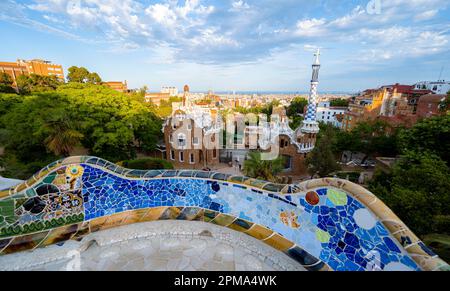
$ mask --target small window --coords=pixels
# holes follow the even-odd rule
[[[193,139],[193,143],[194,145],[198,145],[199,143],[199,138],[198,137],[194,137]]]
[[[193,153],[191,153],[190,156],[190,163],[193,164],[195,163],[195,158]]]
[[[170,152],[170,158],[171,160],[175,160],[175,153],[172,149]]]
[[[178,146],[181,147],[185,147],[186,145],[186,136],[183,134],[179,134],[178,137]]]
[[[180,162],[184,162],[184,152],[181,151],[179,154],[179,160]]]
[[[292,169],[292,157],[287,155],[283,155],[282,158],[283,156],[284,166],[284,170],[287,171]]]
[[[213,158],[216,159],[217,157],[217,149],[214,149],[213,152]]]

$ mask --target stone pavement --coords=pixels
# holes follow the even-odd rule
[[[61,246],[54,245],[32,251],[0,256],[0,270],[146,270],[163,271],[167,270],[182,271],[240,271],[305,270],[299,264],[284,254],[249,236],[226,228],[201,222],[173,221],[156,221],[125,226],[90,234],[80,242],[70,241]]]

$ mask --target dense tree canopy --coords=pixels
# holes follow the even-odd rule
[[[22,96],[11,94],[0,94],[0,123],[3,129],[0,133],[1,141],[6,147],[7,157],[3,157],[3,165],[7,160],[25,163],[31,163],[61,156],[68,155],[75,146],[80,145],[88,149],[91,154],[113,161],[134,158],[136,150],[151,150],[155,148],[161,134],[161,121],[150,108],[126,95],[103,86],[88,84],[71,83],[58,87],[54,92],[44,92]]]
[[[443,100],[439,106],[439,109],[440,111],[448,114],[448,113],[450,109],[450,90],[447,94],[446,98]]]
[[[308,100],[302,97],[297,97],[292,100],[290,105],[286,108],[286,113],[290,120],[290,127],[294,130],[301,126],[303,119],[304,109],[306,105],[307,107],[308,101]]]
[[[7,85],[12,85],[13,83],[13,81],[9,74],[8,74],[4,72],[0,72],[0,84]]]
[[[165,101],[166,100],[161,100],[160,105],[155,109],[158,115],[159,116],[165,118],[165,117],[169,117],[172,113],[172,103],[181,102],[183,98],[179,97],[170,97],[169,100]]]
[[[422,120],[410,129],[402,129],[399,135],[401,157],[390,172],[376,171],[374,178],[370,183],[369,188],[372,192],[383,200],[415,233],[423,238],[430,236],[434,237],[443,234],[450,234],[450,175],[449,160],[450,142],[449,133],[450,115]],[[433,249],[444,257],[448,253],[443,249]],[[449,260],[450,256],[443,258]]]
[[[365,154],[367,158],[377,156],[383,156],[394,157],[399,154],[398,145],[398,134],[401,129],[392,127],[386,122],[379,120],[372,121],[360,122],[352,131],[348,132],[342,131],[337,135],[334,147],[335,153],[340,153],[344,151],[360,152]]]
[[[257,115],[260,114],[264,114],[268,116],[268,120],[270,120],[270,116],[272,115],[273,111],[274,108],[278,107],[281,103],[277,100],[275,100],[271,102],[264,105],[255,106],[249,107],[238,107],[233,111],[243,114],[250,114],[252,113]]]
[[[290,104],[286,109],[286,114],[290,117],[299,116],[297,115],[304,114],[304,109],[308,104],[308,100],[302,97],[297,97],[293,99]]]
[[[30,76],[22,75],[18,77],[16,81],[18,89],[20,94],[28,94],[36,92],[54,91],[59,86],[63,84],[56,76],[43,76],[35,74],[30,74]]]
[[[68,82],[85,83],[95,84],[99,84],[103,81],[102,80],[98,74],[94,72],[88,72],[90,71],[83,67],[79,67],[73,66],[68,69],[68,73],[67,78]]]
[[[348,107],[349,104],[349,100],[345,99],[337,99],[330,101],[330,106],[335,107]]]
[[[387,174],[379,171],[370,185],[370,189],[388,205],[416,234],[421,235],[432,233],[445,233],[450,234],[450,170],[447,164],[436,155],[429,153],[406,152],[396,164],[391,173]]]
[[[316,145],[314,149],[308,156],[306,160],[308,167],[308,172],[312,175],[310,176],[318,175],[321,177],[325,177],[334,172],[340,169],[333,152],[333,144],[335,143],[336,135],[336,129],[331,126],[322,126],[322,130],[317,139]]]
[[[13,82],[13,81],[11,77],[6,73],[2,72],[0,72],[0,93],[15,93],[15,91],[13,87],[12,88]]]
[[[402,151],[427,152],[433,152],[450,165],[450,114],[441,116],[425,119],[418,123],[410,129],[402,131],[399,135],[399,144]]]

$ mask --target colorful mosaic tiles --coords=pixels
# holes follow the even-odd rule
[[[437,258],[421,243],[414,244],[414,257],[407,249],[418,239],[392,214],[394,225],[383,224],[378,214],[387,213],[387,208],[376,201],[382,210],[376,214],[365,205],[365,200],[374,198],[360,189],[358,194],[345,189],[348,185],[340,180],[331,180],[321,184],[311,180],[310,185],[278,185],[241,177],[231,177],[223,174],[191,171],[143,171],[127,170],[97,158],[75,157],[51,165],[39,173],[29,181],[8,192],[0,192],[0,245],[0,252],[8,253],[83,237],[87,233],[121,225],[145,221],[175,219],[205,221],[246,233],[285,253],[310,270],[411,270],[449,268],[446,264]],[[403,235],[401,241],[397,234]],[[392,235],[394,229],[397,236]]]

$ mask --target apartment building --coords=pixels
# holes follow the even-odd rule
[[[128,92],[127,80],[126,82],[126,80],[123,82],[119,81],[115,81],[103,82],[102,84],[107,86],[114,90],[119,92],[124,93]]]
[[[341,126],[344,130],[351,131],[358,123],[379,118],[395,125],[400,125],[411,126],[417,119],[417,112],[420,99],[424,96],[433,92],[426,89],[419,89],[414,85],[402,85],[398,84],[383,86],[377,89],[370,89],[363,92],[353,100],[353,104],[349,104],[349,110],[344,113],[343,121]]]
[[[415,90],[429,90],[436,94],[448,94],[446,93],[450,91],[450,82],[448,81],[443,80],[440,80],[436,81],[425,81],[419,82],[414,85]]]
[[[327,124],[331,124],[336,127],[341,127],[342,125],[343,115],[347,112],[348,108],[346,107],[336,107],[330,106],[330,102],[328,101],[326,102],[320,102],[318,107],[317,108],[317,120],[318,122],[322,122]]]
[[[12,78],[14,88],[17,85],[16,80],[19,76],[23,75],[27,75],[34,74],[44,76],[56,76],[60,81],[64,82],[64,72],[62,66],[57,64],[54,64],[49,61],[41,60],[37,59],[26,61],[28,60],[20,60],[20,59],[15,62],[0,62],[0,71],[8,74]]]

